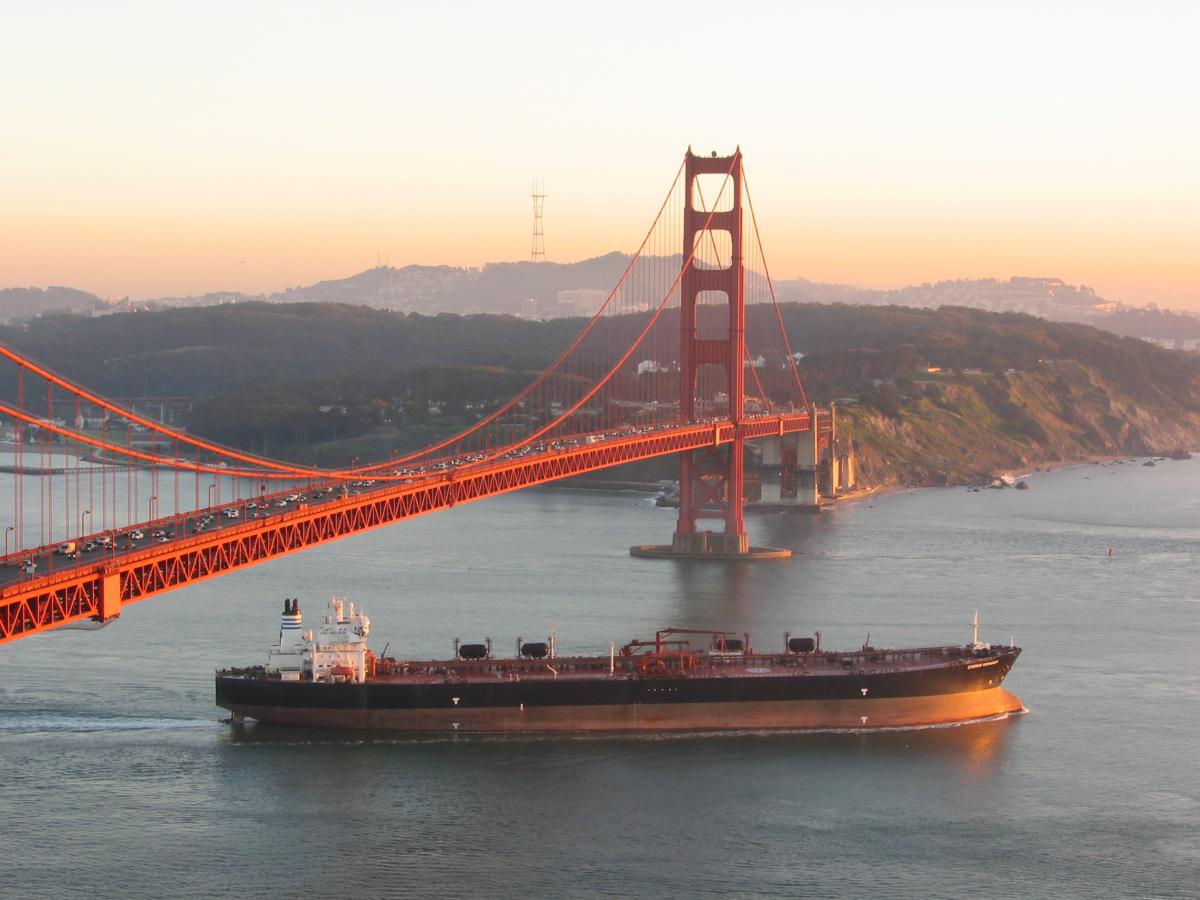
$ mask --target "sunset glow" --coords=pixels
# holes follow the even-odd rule
[[[742,5],[732,30],[722,6],[620,3],[574,11],[562,5],[362,5],[55,3],[6,10],[0,69],[9,88],[3,126],[6,177],[0,181],[0,287],[63,284],[109,296],[145,297],[231,290],[262,293],[354,273],[377,263],[473,266],[528,257],[531,179],[546,182],[546,257],[563,262],[636,247],[688,144],[704,152],[741,146],[773,275],[881,287],[954,278],[1043,274],[1090,285],[1109,299],[1200,309],[1200,117],[1196,100],[1200,14],[1195,5],[1017,4],[998,9],[959,5]]]

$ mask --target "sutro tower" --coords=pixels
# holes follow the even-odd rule
[[[545,255],[544,238],[542,221],[543,203],[547,195],[544,192],[544,185],[540,187],[535,178],[531,195],[533,203],[533,228],[531,254],[531,258],[533,262],[545,261]]]

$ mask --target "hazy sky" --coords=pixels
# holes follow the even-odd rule
[[[689,143],[699,151],[743,149],[773,274],[882,287],[957,277],[1055,275],[1121,300],[1200,308],[1200,3],[652,3],[418,3],[4,2],[0,9],[0,161],[0,286],[69,285],[107,295],[153,296],[230,289],[259,292],[352,274],[376,262],[467,265],[528,257],[531,181],[536,174],[546,185],[545,229],[548,258],[562,262],[637,246]]]

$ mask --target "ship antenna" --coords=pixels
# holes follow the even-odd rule
[[[974,613],[973,624],[973,645],[978,646],[979,642],[979,612],[977,608]]]

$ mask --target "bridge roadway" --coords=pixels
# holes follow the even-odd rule
[[[65,625],[91,620],[102,623],[118,617],[124,604],[349,535],[490,496],[651,457],[810,430],[809,412],[750,417],[737,426],[729,421],[701,422],[582,437],[523,448],[487,462],[436,460],[411,469],[412,478],[377,482],[356,494],[340,490],[341,482],[296,488],[130,526],[108,534],[111,544],[73,559],[54,555],[51,545],[3,558],[0,568],[0,643]],[[818,428],[823,433],[832,428],[829,413],[817,412]],[[126,536],[137,529],[154,542],[144,546]],[[38,569],[26,573],[20,563],[32,558]],[[277,504],[292,492],[302,496],[280,508]],[[238,518],[225,518],[222,510],[238,508]],[[249,504],[264,502],[265,509],[251,511]],[[150,538],[155,531],[165,532],[164,538]]]

